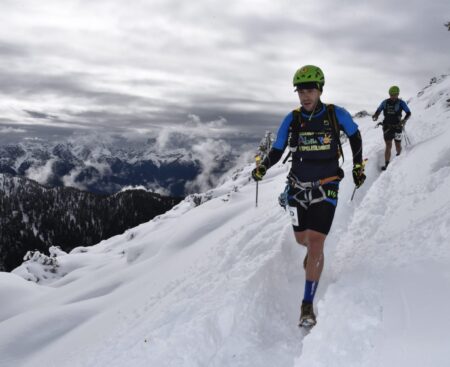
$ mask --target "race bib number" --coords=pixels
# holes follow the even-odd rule
[[[288,211],[291,218],[292,224],[292,225],[297,226],[299,226],[299,222],[297,208],[295,207],[288,206]]]
[[[395,133],[395,140],[400,141],[402,138],[402,133]]]

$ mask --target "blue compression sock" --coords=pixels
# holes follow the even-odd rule
[[[305,282],[305,286],[304,297],[303,301],[307,303],[313,303],[313,301],[316,291],[318,284],[318,283],[319,282],[306,280]]]

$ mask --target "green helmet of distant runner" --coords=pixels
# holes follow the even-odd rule
[[[297,70],[293,78],[293,85],[298,89],[300,85],[317,85],[317,89],[322,90],[325,83],[324,75],[322,71],[319,67],[312,65],[306,65]]]
[[[400,91],[400,90],[398,86],[391,86],[389,89],[389,95],[393,96],[395,95],[399,95]]]

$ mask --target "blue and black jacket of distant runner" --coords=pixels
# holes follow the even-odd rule
[[[290,174],[294,174],[297,179],[302,182],[314,182],[332,176],[343,177],[343,173],[339,166],[340,148],[340,131],[335,130],[342,130],[349,139],[353,155],[353,163],[362,163],[362,142],[358,126],[353,120],[351,116],[344,108],[333,105],[325,105],[320,100],[312,114],[301,108],[292,111],[284,118],[278,131],[276,139],[269,153],[262,163],[267,169],[278,162],[288,145],[292,152],[292,164]]]
[[[402,116],[402,111],[406,112],[405,119],[410,118],[411,112],[407,104],[403,100],[399,99],[394,100],[389,98],[381,102],[375,113],[375,116],[379,116],[382,111],[384,115],[383,125],[397,125],[401,122]]]

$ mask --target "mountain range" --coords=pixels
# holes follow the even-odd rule
[[[113,141],[107,144],[97,142],[73,141],[56,142],[28,141],[19,143],[0,146],[0,173],[7,173],[11,175],[30,178],[40,183],[54,187],[68,186],[100,194],[111,194],[119,191],[127,187],[141,186],[166,195],[181,197],[199,189],[194,183],[201,173],[208,169],[208,175],[212,178],[219,177],[232,167],[237,157],[229,153],[223,155],[211,156],[200,154],[195,155],[187,149],[179,148],[161,153],[150,147],[152,142],[148,142],[140,147],[136,144],[120,145]]]

